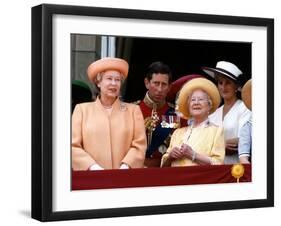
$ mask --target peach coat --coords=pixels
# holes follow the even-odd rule
[[[146,146],[147,148],[144,121],[142,114],[138,105],[131,104],[122,102],[118,99],[114,102],[111,114],[109,116],[100,101],[98,97],[97,100],[93,102],[80,104],[76,105],[72,117],[72,166],[73,170],[86,170],[95,163],[106,169],[118,169],[122,163],[126,163],[130,168],[139,168],[143,167],[145,156]]]

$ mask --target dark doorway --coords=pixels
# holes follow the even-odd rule
[[[137,100],[142,99],[145,93],[144,81],[144,75],[147,67],[154,61],[162,61],[171,67],[173,74],[173,80],[185,75],[195,73],[204,75],[204,73],[201,69],[202,66],[215,67],[217,62],[222,60],[231,62],[237,65],[243,72],[245,81],[251,77],[251,43],[232,42],[191,40],[159,39],[139,38],[129,38],[130,40],[129,57],[129,65],[130,63],[129,75],[126,82],[126,87],[124,91],[124,101],[131,102]]]

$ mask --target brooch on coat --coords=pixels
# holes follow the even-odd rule
[[[122,111],[126,111],[127,109],[126,103],[122,102],[120,102],[120,110]]]

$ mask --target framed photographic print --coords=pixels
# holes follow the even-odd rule
[[[152,11],[43,4],[32,8],[32,217],[41,221],[48,221],[93,218],[114,217],[199,211],[204,211],[245,208],[269,207],[274,205],[274,55],[274,19]],[[252,78],[252,143],[250,164],[201,165],[180,167],[151,167],[123,169],[109,169],[97,171],[81,170],[74,170],[72,160],[72,116],[75,106],[82,102],[93,102],[92,97],[97,98],[97,90],[87,78],[87,68],[93,62],[104,57],[118,57],[126,60],[129,65],[129,73],[121,88],[122,101],[138,103],[145,95],[144,75],[147,68],[152,62],[162,61],[168,64],[172,71],[174,81],[188,75],[198,75],[207,76],[202,67],[215,67],[217,62],[222,61],[234,62],[243,71],[244,79],[243,83]],[[175,102],[176,92],[169,96],[171,102]],[[167,118],[161,117],[162,122]]]

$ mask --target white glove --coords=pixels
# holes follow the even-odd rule
[[[120,169],[129,169],[130,168],[127,164],[123,163],[122,163],[120,167]]]
[[[103,168],[99,165],[96,163],[91,166],[89,168],[90,171],[99,170],[104,170],[104,168]]]

